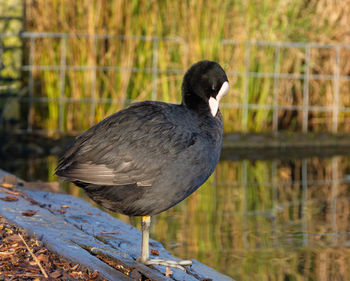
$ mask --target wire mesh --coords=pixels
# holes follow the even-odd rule
[[[62,133],[66,131],[65,121],[64,117],[66,104],[72,102],[90,103],[89,118],[89,124],[93,124],[95,120],[94,116],[97,105],[102,104],[112,104],[116,102],[111,98],[101,98],[96,93],[97,73],[101,71],[106,72],[125,72],[150,74],[152,78],[151,91],[151,99],[156,100],[158,96],[160,75],[184,74],[184,69],[172,67],[161,69],[159,65],[159,52],[160,44],[164,42],[171,42],[184,45],[186,50],[188,46],[184,39],[176,37],[132,36],[103,34],[78,34],[35,32],[23,32],[18,34],[0,33],[0,43],[8,37],[17,36],[28,43],[24,49],[28,54],[27,64],[23,64],[18,71],[22,73],[22,77],[27,76],[22,86],[27,88],[28,94],[20,98],[21,102],[26,104],[28,113],[26,125],[19,130],[30,133],[35,131],[45,132],[45,130],[34,128],[34,103],[42,103],[55,102],[59,105],[57,132]],[[252,110],[264,110],[272,113],[271,132],[279,132],[279,111],[296,111],[301,113],[302,118],[301,122],[302,132],[308,132],[310,124],[309,116],[313,112],[331,113],[331,133],[339,133],[339,115],[350,112],[350,107],[342,106],[339,98],[346,93],[341,93],[340,83],[346,83],[350,81],[350,76],[341,69],[341,51],[350,50],[350,45],[342,44],[330,44],[283,42],[240,42],[232,40],[222,40],[221,45],[226,46],[244,45],[244,67],[242,71],[227,71],[228,76],[242,79],[243,83],[241,95],[241,102],[224,102],[221,106],[227,109],[242,109],[241,120],[241,130],[245,132],[249,131],[249,115]],[[94,44],[92,50],[97,58],[98,40],[114,39],[119,40],[133,39],[137,41],[148,42],[152,44],[151,54],[152,60],[150,67],[141,68],[136,65],[128,67],[120,65],[99,65],[98,60],[93,63],[76,65],[69,64],[67,60],[67,40],[72,37],[93,39]],[[90,97],[66,97],[65,92],[68,71],[76,71],[89,72],[91,81]],[[59,78],[59,97],[40,96],[34,95],[35,72],[56,71]],[[60,41],[59,64],[37,64],[34,59],[34,53],[40,53],[40,44],[36,43],[40,39],[55,39]],[[312,73],[310,63],[310,53],[314,50],[332,50],[335,54],[333,61],[333,73]],[[280,102],[281,95],[280,83],[282,79],[298,80],[302,85],[302,104],[284,104]],[[251,71],[252,49],[266,47],[273,48],[273,71]],[[294,48],[304,51],[303,73],[286,72],[282,70],[283,60],[281,53],[282,49],[287,50]],[[251,79],[273,79],[271,91],[272,102],[265,103],[253,101],[250,97]],[[326,81],[332,82],[332,103],[320,105],[310,103],[310,83],[322,83]],[[3,55],[4,45],[0,44],[0,55]]]

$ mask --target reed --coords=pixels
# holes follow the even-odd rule
[[[27,14],[26,29],[32,31],[79,33],[91,34],[89,38],[67,38],[66,65],[93,67],[86,71],[70,70],[65,72],[64,95],[68,97],[113,99],[114,103],[82,103],[78,105],[74,103],[64,103],[64,129],[68,131],[72,129],[82,130],[128,104],[132,100],[156,99],[174,102],[179,102],[179,90],[182,74],[166,74],[167,69],[186,70],[191,63],[204,58],[219,61],[227,71],[273,72],[275,51],[271,48],[251,48],[249,67],[244,64],[245,53],[244,42],[248,40],[281,41],[312,41],[325,43],[344,42],[343,32],[347,31],[347,21],[349,13],[342,13],[350,8],[342,2],[338,5],[325,0],[319,1],[234,1],[225,0],[205,1],[137,1],[115,0],[109,1],[25,0]],[[242,128],[242,109],[225,108],[224,113],[226,131],[243,130],[262,132],[272,130],[272,112],[264,109],[253,109],[248,111],[248,121],[247,128]],[[248,80],[248,102],[258,104],[272,104],[274,79],[253,77]],[[279,85],[278,104],[293,105],[302,103],[303,87],[301,80],[281,79]],[[306,54],[300,49],[281,50],[279,66],[283,73],[302,73]],[[47,39],[45,43],[37,46],[38,57],[36,63],[40,65],[61,65],[61,42]],[[44,87],[36,94],[56,98],[61,97],[58,84],[60,72],[49,74],[42,72],[35,72],[35,80],[43,80]],[[330,104],[332,95],[332,86],[317,83],[310,90],[310,103]],[[225,103],[241,104],[244,99],[245,78],[230,76],[232,92],[225,99]],[[299,130],[301,126],[301,112],[287,111],[278,112],[280,129]],[[316,53],[312,56],[312,71],[331,71],[335,56]],[[315,131],[331,128],[331,114],[314,114],[310,116],[310,128]],[[57,128],[58,103],[48,103],[48,121],[42,125],[37,122],[36,126],[53,131]],[[168,41],[136,40],[132,35],[152,36],[172,38],[181,37],[181,41]],[[134,72],[135,68],[152,70],[156,46],[158,49],[156,67],[162,71],[154,82],[152,71]],[[93,34],[104,34],[125,35],[125,38],[94,39]],[[123,71],[111,70],[93,70],[94,66],[119,66]],[[232,39],[242,43],[233,46],[222,44],[221,39]],[[340,114],[340,127],[344,128],[348,126],[348,117]],[[342,62],[345,72],[350,71],[350,65],[343,62],[350,54],[343,54]],[[345,96],[340,102],[347,106],[349,102]],[[348,91],[348,86],[344,84],[341,89]]]

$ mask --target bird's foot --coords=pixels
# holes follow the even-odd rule
[[[185,271],[186,270],[184,266],[192,265],[192,261],[190,260],[172,260],[154,259],[149,259],[145,261],[142,261],[142,259],[138,259],[138,261],[146,265],[158,265],[171,267],[176,268],[178,268]]]

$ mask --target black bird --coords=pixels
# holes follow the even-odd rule
[[[108,117],[77,137],[61,159],[55,173],[65,180],[70,181],[83,188],[90,198],[102,206],[110,210],[131,216],[142,216],[142,242],[141,255],[137,260],[145,264],[158,264],[183,268],[182,265],[190,265],[192,261],[179,261],[149,260],[149,238],[150,216],[155,215],[168,209],[186,198],[204,183],[213,172],[218,162],[222,147],[223,131],[222,115],[218,109],[219,100],[228,92],[229,86],[228,79],[222,67],[216,62],[204,60],[192,65],[184,76],[182,86],[182,104],[171,104],[154,101],[139,102]]]

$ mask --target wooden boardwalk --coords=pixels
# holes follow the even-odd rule
[[[187,268],[186,272],[179,269],[172,269],[173,273],[170,278],[165,276],[166,267],[160,266],[149,267],[134,261],[140,255],[141,234],[138,229],[121,221],[94,207],[89,203],[71,195],[56,193],[52,193],[29,189],[18,186],[15,190],[20,193],[15,196],[18,201],[0,201],[0,215],[4,217],[11,222],[27,230],[31,236],[35,235],[48,249],[73,262],[81,264],[93,270],[97,270],[103,277],[110,280],[137,280],[140,275],[151,280],[184,280],[188,281],[209,280],[217,280],[224,281],[232,279],[194,260],[192,266]],[[158,241],[150,240],[150,248],[156,250],[159,254],[158,258],[168,258],[175,259]],[[1,186],[0,191],[0,199],[9,196]],[[32,216],[25,216],[21,214],[29,210],[37,212]],[[0,182],[7,173],[0,169]]]

